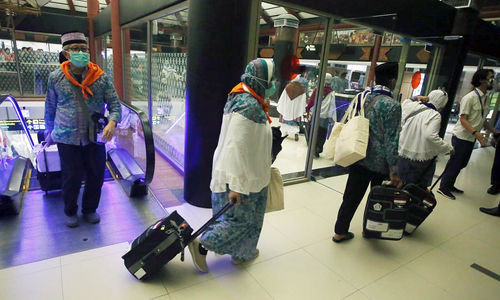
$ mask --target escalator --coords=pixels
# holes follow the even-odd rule
[[[34,151],[35,145],[33,141],[36,137],[37,131],[45,129],[43,125],[35,126],[28,125],[15,98],[10,95],[0,95],[0,196],[0,216],[19,214],[22,208],[22,203],[31,184],[31,190],[40,189],[37,180],[36,161]],[[155,165],[155,154],[152,131],[147,117],[144,112],[133,106],[122,103],[122,121],[117,124],[115,134],[112,140],[106,143],[107,160],[106,165],[114,180],[119,181],[128,197],[139,197],[148,193],[148,185],[152,182]]]
[[[13,97],[6,95],[0,96],[0,216],[5,215],[14,215],[20,212],[25,194],[29,187],[32,167],[33,153],[33,141],[25,122],[21,122],[18,120],[23,119],[21,111],[17,103]]]

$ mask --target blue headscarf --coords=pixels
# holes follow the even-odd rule
[[[248,63],[245,69],[245,73],[241,77],[241,81],[247,85],[255,91],[259,96],[264,97],[265,95],[265,90],[268,88],[270,80],[272,76],[272,72],[273,66],[268,64],[273,64],[267,62],[263,59],[255,59]]]

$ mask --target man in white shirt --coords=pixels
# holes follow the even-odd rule
[[[446,167],[446,170],[443,176],[438,193],[452,200],[456,199],[453,192],[461,194],[464,192],[455,187],[455,181],[461,170],[466,167],[468,163],[473,150],[474,144],[477,138],[482,147],[486,145],[486,137],[479,131],[485,126],[492,127],[485,121],[488,113],[488,106],[486,92],[492,88],[494,75],[494,71],[490,69],[481,69],[474,74],[471,82],[474,87],[472,91],[463,97],[460,103],[460,117],[453,130],[452,144],[455,150],[455,154],[451,155]]]

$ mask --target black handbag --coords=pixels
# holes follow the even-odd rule
[[[98,144],[104,144],[107,142],[102,141],[101,137],[104,129],[110,121],[103,114],[96,112],[90,113],[89,108],[82,95],[78,88],[75,88],[75,93],[77,97],[80,106],[84,114],[88,120],[88,138],[90,142]]]

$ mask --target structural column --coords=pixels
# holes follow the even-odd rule
[[[210,188],[213,154],[217,145],[222,120],[223,110],[229,91],[240,82],[240,78],[248,61],[249,38],[251,19],[251,9],[258,6],[252,5],[252,0],[190,0],[189,5],[187,74],[186,115],[185,159],[184,168],[184,196],[186,201],[193,205],[201,207],[211,207],[211,193]]]
[[[380,52],[380,48],[382,43],[382,35],[378,34],[376,34],[375,44],[374,45],[372,53],[371,64],[369,72],[368,81],[367,79],[368,86],[371,86],[373,81],[375,80],[375,70],[379,56]]]
[[[97,0],[87,0],[87,4],[88,24],[88,34],[90,53],[90,59],[92,62],[96,62],[96,58],[98,54],[96,50],[96,41],[95,37],[93,20],[95,16],[99,13],[99,1]]]
[[[120,0],[111,0],[111,22],[112,36],[113,58],[113,76],[115,88],[120,99],[124,99],[123,94],[123,80],[122,57],[122,42],[121,33],[120,16],[120,12],[119,8]]]

